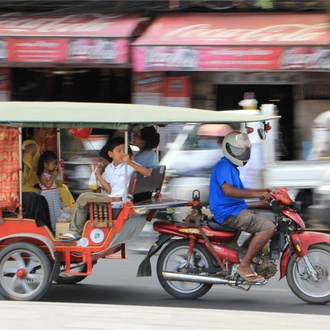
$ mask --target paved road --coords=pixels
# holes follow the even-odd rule
[[[0,329],[7,330],[20,328],[24,330],[59,329],[116,329],[120,330],[133,329],[151,330],[158,329],[216,329],[229,330],[288,329],[297,328],[305,330],[321,330],[330,328],[329,306],[309,305],[301,301],[289,290],[285,280],[278,281],[278,277],[271,279],[267,286],[260,288],[252,288],[249,292],[245,292],[222,286],[213,286],[210,292],[198,300],[188,301],[175,299],[168,295],[161,287],[155,274],[155,258],[152,266],[154,274],[151,278],[136,278],[136,270],[144,256],[128,251],[128,260],[100,260],[95,267],[92,275],[79,284],[70,286],[53,284],[48,294],[39,302],[16,302],[0,301]]]
[[[128,252],[128,260],[100,260],[94,268],[93,274],[79,284],[70,286],[54,284],[43,301],[54,302],[85,303],[126,305],[145,306],[177,307],[236,310],[244,311],[293,313],[323,315],[329,315],[329,306],[310,305],[303,302],[294,295],[289,289],[285,279],[278,282],[278,276],[271,279],[265,287],[252,288],[248,293],[226,286],[214,285],[210,291],[203,297],[197,300],[178,300],[167,294],[159,284],[155,270],[156,257],[152,259],[153,277],[137,278],[136,272],[143,256]]]

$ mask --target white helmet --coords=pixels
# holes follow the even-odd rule
[[[237,166],[245,166],[250,159],[251,149],[251,143],[249,138],[247,134],[243,133],[232,132],[227,134],[224,139],[222,144],[222,148],[224,156],[232,163]]]

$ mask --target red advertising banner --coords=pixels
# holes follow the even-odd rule
[[[133,47],[133,62],[135,71],[151,71],[155,70],[162,71],[212,71],[221,69],[228,70],[275,70],[279,69],[279,58],[284,49],[272,47],[267,48],[254,47],[250,48],[246,47],[177,47]]]
[[[36,15],[32,16],[26,15],[19,15],[16,13],[1,14],[0,21],[0,36],[4,39],[0,39],[0,61],[22,63],[30,62],[49,63],[61,62],[76,63],[126,64],[129,63],[129,39],[139,25],[141,20],[138,15],[106,15],[90,13],[88,14],[74,14],[63,16],[58,16]]]
[[[141,20],[138,15],[124,15],[118,14],[108,15],[104,15],[96,13],[80,14],[69,14],[65,16],[58,16],[36,15],[30,16],[27,14],[9,13],[5,14],[3,13],[0,18],[0,35],[7,37],[50,37],[99,37],[124,38],[130,37]]]
[[[165,87],[164,91],[165,105],[169,106],[182,107],[191,107],[191,77],[165,77]]]
[[[139,73],[135,73],[133,76],[133,88],[132,103],[139,104],[158,105],[162,105],[163,103],[164,76],[164,74],[160,72],[143,72]]]
[[[11,62],[66,62],[66,51],[68,40],[66,39],[49,38],[45,39],[25,39],[7,39],[8,47],[8,61]]]

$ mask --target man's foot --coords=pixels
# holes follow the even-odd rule
[[[262,281],[264,281],[264,278],[256,273],[250,270],[252,269],[248,268],[239,268],[239,266],[236,270],[237,274],[239,274],[245,281],[249,282],[254,283]]]

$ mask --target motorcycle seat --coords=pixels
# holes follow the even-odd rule
[[[207,221],[207,223],[208,227],[214,230],[219,231],[236,232],[237,232],[237,230],[233,228],[227,227],[229,226],[222,225],[218,223],[213,219],[215,218],[212,218]]]

